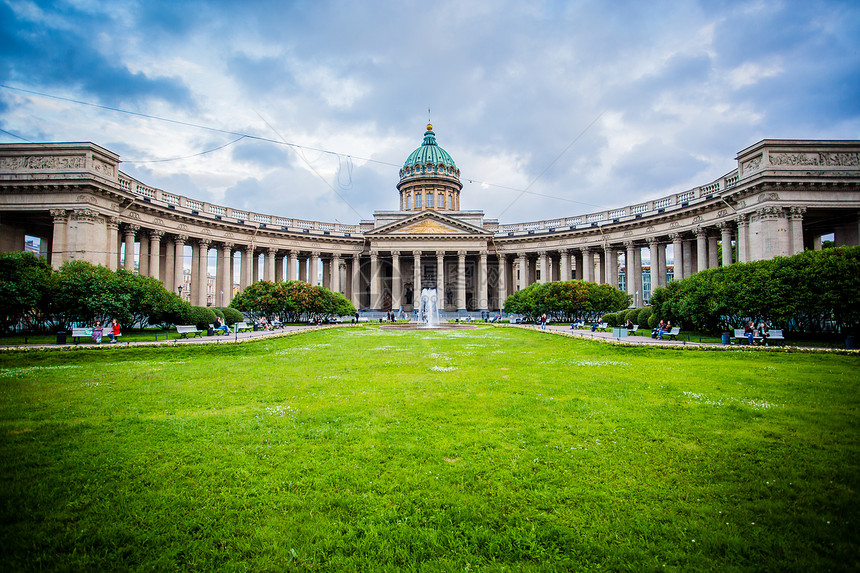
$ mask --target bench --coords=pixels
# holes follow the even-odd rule
[[[680,327],[671,327],[673,328],[669,331],[663,334],[662,336],[666,336],[671,337],[672,340],[676,340],[676,336],[680,334]],[[658,333],[658,339],[662,337]]]
[[[585,323],[582,321],[578,321],[571,323],[570,329],[576,329],[585,327]]]
[[[83,337],[92,338],[92,327],[73,327],[71,331],[71,336],[74,340],[77,345],[79,342],[78,338]],[[103,327],[103,340],[109,341],[110,339],[108,335],[111,332],[110,327]],[[120,334],[117,338],[122,335]]]
[[[203,331],[196,328],[196,325],[175,325],[176,330],[180,337],[181,338],[188,338],[189,335],[201,337]]]
[[[628,329],[628,334],[633,333],[635,333],[638,329],[639,325],[637,324],[635,324],[631,327],[633,328]]]
[[[81,337],[92,337],[92,327],[81,328],[83,327],[73,327],[72,330],[71,335],[75,342],[75,344],[78,344],[78,339]]]
[[[782,329],[771,329],[765,343],[777,342],[783,345],[785,341]],[[744,332],[744,329],[734,329],[734,338],[742,342],[748,340],[748,339]],[[754,342],[760,343],[765,339],[756,333],[754,336]]]
[[[252,326],[247,323],[248,322],[243,321],[242,322],[238,322],[234,324],[234,330],[238,332],[243,332],[250,331],[252,330]]]
[[[604,322],[603,323],[599,323],[596,327],[592,324],[592,333],[596,330],[605,331],[609,328],[608,323]]]

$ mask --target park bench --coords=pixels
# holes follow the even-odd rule
[[[782,329],[771,329],[765,343],[768,344],[775,342],[783,345],[785,341]],[[734,338],[741,342],[748,341],[747,337],[744,332],[744,329],[734,329]],[[756,333],[754,336],[754,342],[760,343],[764,340]]]
[[[198,337],[202,336],[202,330],[197,329],[195,325],[175,325],[176,330],[180,337],[181,338],[188,338],[189,335]]]
[[[672,340],[676,340],[677,335],[681,334],[680,333],[680,327],[673,327],[670,331],[663,334],[663,337],[667,337],[665,336],[671,337]]]
[[[571,329],[576,329],[585,327],[585,323],[582,320],[571,323]]]
[[[243,321],[242,322],[238,322],[234,324],[234,330],[238,332],[245,332],[250,331],[252,330],[252,326],[247,323],[248,322]]]
[[[592,326],[592,331],[598,330],[602,331],[606,331],[609,328],[608,323],[604,322],[600,323],[595,327]]]
[[[80,337],[92,337],[92,327],[73,327],[72,330],[71,335],[75,342],[77,345]]]
[[[635,324],[631,327],[633,328],[628,329],[628,334],[633,333],[635,333],[638,329],[639,325],[637,324]]]
[[[77,345],[79,342],[79,338],[83,337],[92,338],[92,327],[73,327],[71,332],[71,336],[74,340]],[[103,327],[103,340],[109,340],[110,327]]]

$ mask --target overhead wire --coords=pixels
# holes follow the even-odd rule
[[[114,112],[218,133],[237,136],[237,139],[219,147],[182,157],[146,160],[123,160],[123,163],[156,163],[174,161],[196,157],[217,151],[246,139],[291,147],[310,167],[310,162],[299,151],[314,151],[324,154],[337,156],[340,163],[343,157],[347,159],[347,177],[349,182],[347,187],[342,186],[338,180],[339,186],[345,190],[352,187],[353,160],[400,168],[400,164],[369,158],[345,154],[329,150],[311,147],[290,142],[283,138],[276,139],[174,119],[119,108],[7,85],[0,83],[0,88],[9,90]],[[518,196],[499,214],[499,218],[508,210],[525,194],[543,197],[593,207],[601,207],[598,205],[534,192],[529,190],[585,133],[605,112],[601,112],[586,128],[582,130],[554,160],[523,189],[514,188],[473,179],[468,182],[519,192]],[[18,139],[29,142],[29,140],[0,128],[0,131]]]

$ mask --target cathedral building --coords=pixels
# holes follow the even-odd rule
[[[860,245],[860,141],[763,140],[738,152],[735,167],[723,176],[690,190],[608,210],[526,222],[501,223],[480,211],[460,210],[460,171],[450,154],[438,145],[432,126],[428,125],[421,145],[408,156],[398,176],[399,211],[375,211],[373,219],[346,224],[301,219],[288,214],[259,213],[208,203],[149,186],[119,171],[120,157],[93,143],[0,144],[0,252],[21,251],[36,244],[56,269],[67,260],[84,260],[113,269],[124,267],[157,278],[176,293],[181,286],[192,304],[229,304],[236,283],[241,289],[257,280],[305,280],[342,293],[360,310],[413,309],[422,288],[437,288],[448,314],[500,310],[507,295],[534,282],[579,279],[619,286],[623,268],[623,287],[641,307],[649,290],[666,284],[668,274],[678,280],[706,268],[789,255],[821,247],[821,236],[833,235],[836,245]],[[214,280],[209,274],[209,259],[216,258]],[[647,271],[643,282],[643,257]]]

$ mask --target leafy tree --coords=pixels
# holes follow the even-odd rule
[[[533,319],[545,313],[555,321],[592,320],[610,312],[623,310],[629,306],[630,296],[609,285],[600,285],[575,279],[574,281],[558,281],[546,283],[535,283],[507,297],[504,304],[504,312],[525,315],[528,319]]]
[[[31,253],[16,252],[0,254],[0,319],[4,331],[17,324],[21,323],[30,328],[44,322],[54,293],[56,284],[52,269],[46,260]]]

